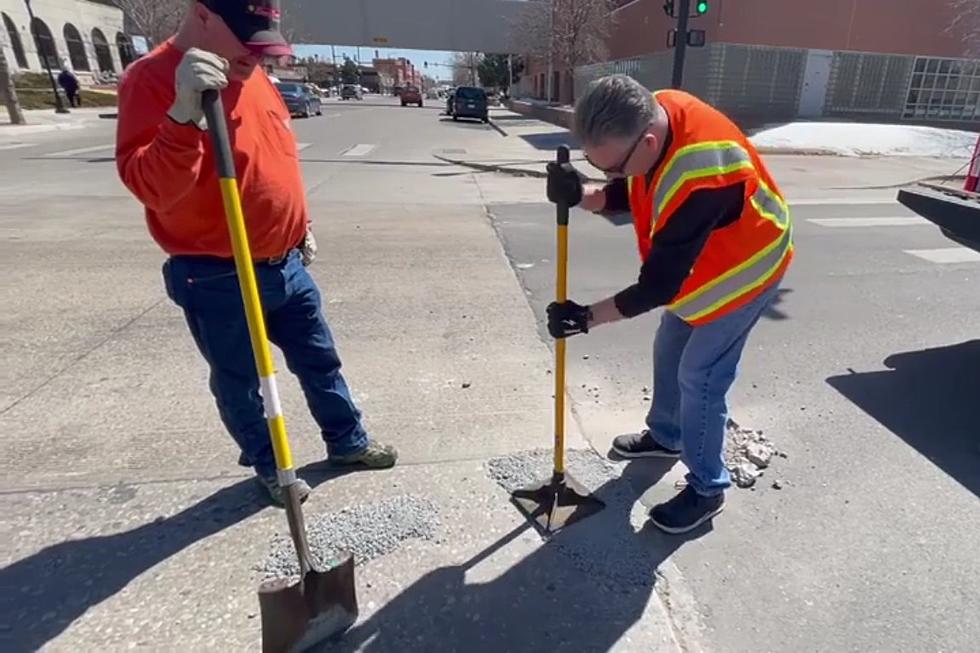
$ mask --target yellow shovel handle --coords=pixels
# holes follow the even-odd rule
[[[566,338],[556,339],[555,348],[555,386],[554,393],[555,401],[554,428],[555,432],[554,455],[554,473],[557,478],[565,474],[565,396],[566,374]],[[557,261],[556,302],[561,303],[567,300],[568,231],[569,211],[568,204],[558,203],[557,208]],[[560,164],[568,163],[570,159],[570,150],[565,146],[559,146],[555,160]]]
[[[262,306],[251,255],[225,118],[220,96],[216,91],[206,91],[203,98],[203,106],[214,150],[224,208],[230,232],[235,264],[240,285],[252,347],[259,378],[263,402],[281,485],[285,486],[295,481],[294,465],[278,393],[272,356],[268,341]]]

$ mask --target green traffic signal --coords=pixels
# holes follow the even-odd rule
[[[706,0],[697,0],[696,5],[696,15],[700,16],[706,14],[709,9],[709,2]]]

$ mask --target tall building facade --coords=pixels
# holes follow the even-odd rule
[[[3,24],[0,33],[0,45],[13,72],[43,72],[45,60],[55,72],[63,67],[71,68],[84,81],[94,81],[96,77],[118,75],[137,56],[130,36],[125,32],[123,12],[110,3],[85,0],[33,0],[31,5],[35,18],[33,27],[23,0],[0,0],[0,18]]]

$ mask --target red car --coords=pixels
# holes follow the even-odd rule
[[[401,96],[401,104],[403,107],[413,103],[419,107],[423,107],[423,100],[421,92],[417,87],[411,86],[406,86],[401,91],[400,98]]]

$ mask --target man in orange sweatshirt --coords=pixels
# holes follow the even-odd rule
[[[322,309],[320,292],[306,269],[315,252],[296,145],[287,108],[259,64],[263,58],[292,52],[278,31],[278,3],[270,0],[202,0],[192,3],[177,35],[129,67],[120,83],[117,152],[118,173],[126,186],[144,205],[149,233],[168,256],[162,272],[169,297],[183,310],[192,337],[210,368],[210,386],[223,422],[241,450],[240,464],[252,467],[276,503],[282,503],[240,291],[212,151],[201,105],[203,91],[220,89],[227,117],[250,243],[271,341],[282,350],[290,369],[298,377],[313,416],[320,427],[330,461],[336,465],[384,468],[395,465],[397,451],[370,438],[341,371],[341,361]],[[304,499],[310,488],[300,485]]]

